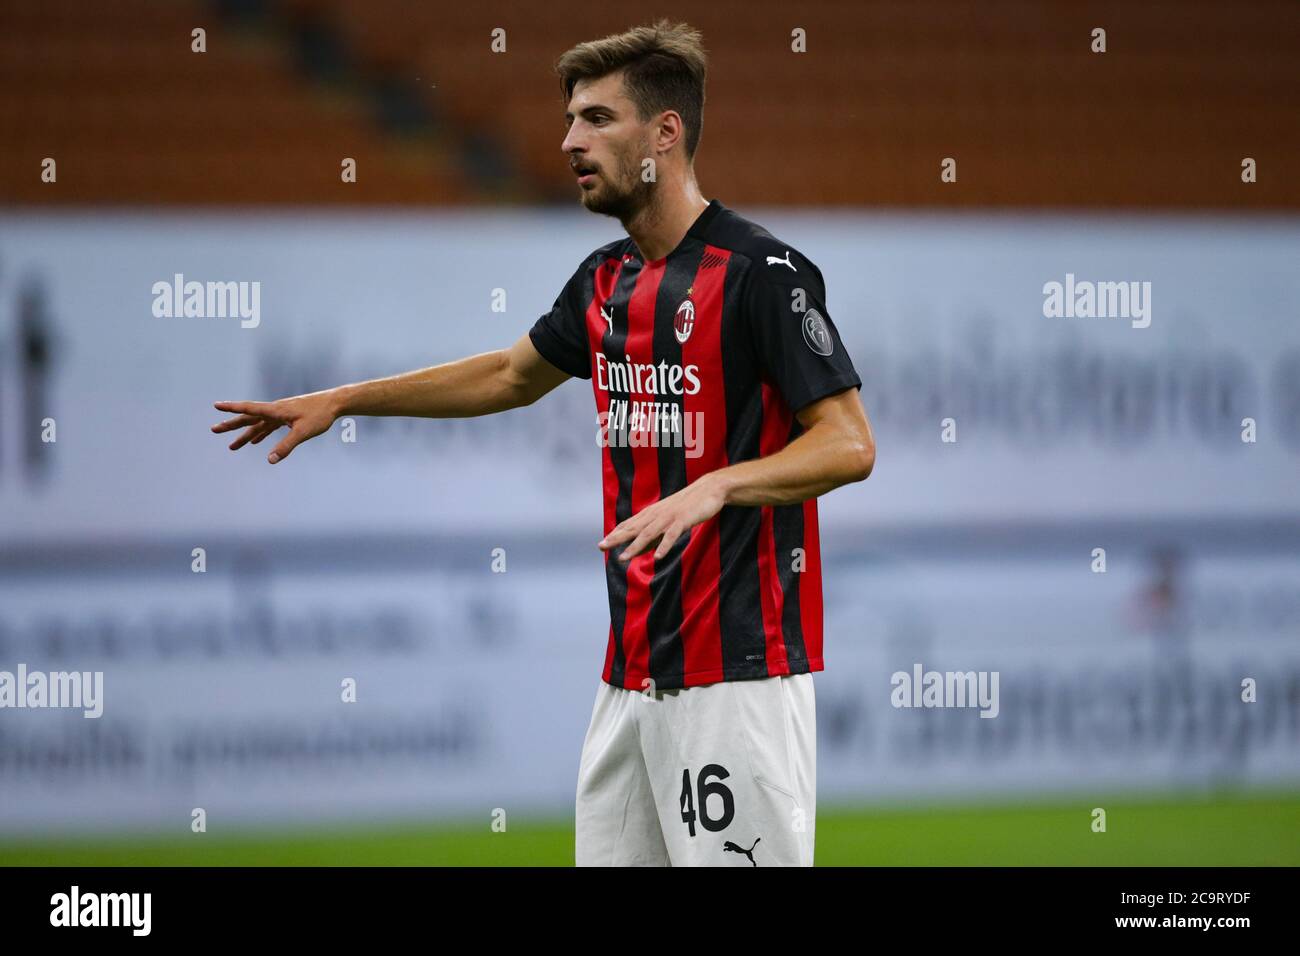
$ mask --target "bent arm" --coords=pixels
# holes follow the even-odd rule
[[[607,552],[627,542],[617,557],[625,562],[657,545],[655,559],[664,557],[678,539],[696,525],[717,515],[724,506],[758,506],[794,504],[826,493],[836,487],[868,478],[875,464],[875,442],[856,387],[811,403],[796,415],[805,430],[786,447],[770,455],[728,466],[703,475],[690,485],[642,510],[616,526],[597,546]]]
[[[788,505],[817,497],[845,484],[863,480],[870,475],[875,461],[874,438],[857,390],[852,388],[811,404],[796,415],[805,430],[784,448],[774,454],[729,466],[703,477],[716,483],[725,504],[743,506]]]

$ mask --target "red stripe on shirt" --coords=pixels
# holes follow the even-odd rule
[[[626,657],[624,688],[641,689],[649,674],[648,614],[651,600],[650,583],[655,570],[654,545],[630,560],[627,567],[627,593],[624,629],[624,645]],[[654,365],[653,345],[655,312],[658,289],[666,268],[663,261],[653,264],[647,263],[638,277],[628,305],[628,332],[624,352],[632,365]],[[637,439],[631,450],[633,469],[631,510],[633,517],[660,499],[660,488],[657,448],[652,444],[653,437],[648,430],[635,437],[632,432],[641,432],[640,426],[633,427],[629,409],[628,435]],[[658,401],[658,395],[645,391],[633,391],[629,397],[632,404]]]
[[[605,422],[608,414],[608,394],[598,387],[598,377],[596,367],[596,353],[603,352],[602,339],[608,327],[601,314],[601,309],[615,290],[622,266],[621,260],[606,260],[615,264],[613,269],[604,263],[597,267],[594,282],[593,297],[587,308],[585,321],[589,342],[592,367],[592,384],[599,422]],[[603,534],[607,535],[613,529],[616,502],[618,494],[618,477],[607,442],[602,447],[602,474],[604,511]],[[603,678],[607,683],[611,680],[616,638],[611,621]],[[609,553],[605,552],[605,561],[609,561]]]
[[[778,573],[772,506],[763,506],[761,512],[758,545],[758,562],[760,589],[760,598],[765,638],[767,675],[772,676],[789,674],[790,670],[783,635],[782,620],[784,603]],[[762,426],[760,436],[760,457],[766,457],[782,449],[786,444],[792,421],[791,412],[776,390],[765,381],[761,386],[762,398]],[[789,556],[780,556],[780,560],[789,560]]]
[[[721,343],[724,285],[730,251],[705,246],[704,257],[720,257],[723,263],[697,269],[690,294],[695,307],[694,327],[682,348],[682,366],[698,365],[699,391],[683,394],[683,435],[690,435],[694,448],[704,453],[692,458],[692,446],[684,448],[687,485],[728,464],[726,453],[727,418]],[[719,584],[721,559],[718,515],[692,529],[689,541],[682,553],[682,638],[686,687],[721,680],[723,661],[719,608]]]

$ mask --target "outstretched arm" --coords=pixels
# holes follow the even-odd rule
[[[246,429],[229,447],[234,451],[246,444],[256,444],[286,424],[290,429],[267,458],[272,465],[286,457],[297,445],[328,430],[337,418],[346,415],[404,416],[443,418],[480,416],[530,404],[570,377],[542,358],[526,334],[511,347],[389,377],[362,382],[270,402],[215,402],[216,409],[236,413],[234,417],[211,427],[214,433]]]
[[[619,555],[624,562],[658,544],[654,557],[663,558],[682,534],[688,534],[692,527],[715,516],[725,505],[752,506],[792,504],[824,494],[838,486],[867,478],[875,464],[875,442],[857,389],[851,388],[808,405],[796,415],[805,429],[796,440],[772,455],[735,464],[704,475],[685,488],[653,504],[619,524],[597,546],[607,551],[625,542],[632,542]]]

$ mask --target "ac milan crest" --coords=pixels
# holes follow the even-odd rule
[[[674,333],[679,344],[684,344],[690,336],[695,322],[695,309],[694,304],[690,297],[692,289],[687,289],[687,296],[678,308],[674,321]]]

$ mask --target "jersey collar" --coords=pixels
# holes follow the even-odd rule
[[[688,236],[703,239],[711,223],[725,208],[716,198],[709,201],[708,206],[700,214],[687,232]]]
[[[642,260],[635,244],[629,237],[623,259],[625,263],[634,262],[648,266],[658,267],[663,265],[686,245],[688,238],[704,240],[710,224],[725,208],[717,199],[713,199],[697,217],[676,247],[663,258],[652,260]]]

